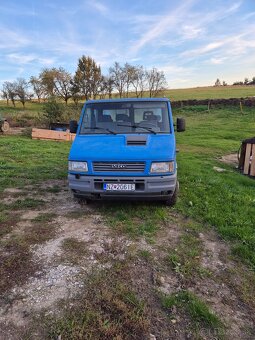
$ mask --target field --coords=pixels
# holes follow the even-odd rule
[[[67,189],[66,176],[66,162],[70,144],[65,142],[34,141],[24,136],[0,136],[0,236],[0,302],[0,329],[5,338],[46,339],[138,339],[255,339],[255,229],[254,225],[255,207],[255,180],[237,172],[234,156],[227,165],[228,155],[236,154],[242,140],[255,135],[255,109],[245,108],[245,114],[241,114],[238,108],[214,108],[208,113],[205,107],[188,107],[174,111],[174,116],[186,117],[187,131],[177,135],[180,196],[175,208],[168,208],[159,203],[123,203],[99,202],[84,206],[74,202]]]
[[[224,86],[218,87],[212,86],[210,87],[202,87],[182,89],[169,89],[165,91],[162,95],[175,101],[181,100],[196,99],[211,99],[218,98],[216,99],[225,98],[243,98],[251,96],[255,96],[255,86]],[[38,113],[42,112],[43,103],[32,103],[30,102],[26,103],[25,109],[23,108],[21,103],[17,102],[15,109],[10,102],[9,106],[6,105],[6,101],[0,100],[0,114],[7,116],[11,116],[15,115],[27,117],[28,118],[32,116],[38,116]],[[145,92],[145,98],[147,95]],[[69,101],[70,106],[71,101]],[[132,97],[132,95],[129,96]]]
[[[212,86],[210,87],[202,87],[182,89],[170,89],[165,92],[165,96],[173,100],[177,100],[200,99],[218,99],[225,98],[223,99],[232,98],[243,98],[251,96],[255,96],[255,86],[224,86],[216,87]]]

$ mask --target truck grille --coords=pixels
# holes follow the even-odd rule
[[[144,172],[145,166],[145,162],[93,162],[93,168],[94,172]]]

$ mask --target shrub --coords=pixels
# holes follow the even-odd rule
[[[43,108],[44,116],[49,124],[54,122],[58,122],[62,119],[64,112],[64,105],[61,103],[57,102],[55,98],[53,97],[51,98],[50,98],[48,102],[44,104]]]

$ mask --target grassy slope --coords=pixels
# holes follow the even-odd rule
[[[239,98],[251,96],[255,96],[255,86],[225,86],[217,87],[211,86],[209,87],[202,87],[182,89],[170,89],[165,91],[164,95],[172,100],[200,99],[226,98]],[[16,107],[13,107],[11,102],[9,106],[6,105],[6,101],[0,100],[0,114],[7,116],[12,115],[17,113],[21,114],[21,113],[25,114],[29,117],[33,116],[33,115],[37,116],[37,113],[42,111],[43,103],[37,103],[27,102],[24,109],[20,102],[16,102]],[[149,94],[145,93],[145,97]],[[71,102],[69,100],[69,105]]]
[[[170,89],[165,92],[165,96],[170,98],[172,100],[199,99],[230,98],[239,98],[251,96],[255,96],[255,86],[226,86],[216,87],[210,86],[212,87],[202,87],[182,89]]]

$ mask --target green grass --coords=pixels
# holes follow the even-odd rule
[[[212,86],[208,86],[206,87],[199,87],[179,89],[169,89],[165,90],[161,96],[165,96],[175,101],[178,100],[199,99],[230,98],[242,98],[255,95],[255,86],[222,86],[218,87]],[[32,117],[38,117],[39,114],[43,112],[43,103],[33,102],[27,102],[24,109],[20,102],[16,102],[16,107],[13,107],[11,101],[8,107],[5,100],[0,100],[0,113],[4,116],[17,117],[18,119],[22,119],[26,118],[29,119]],[[69,99],[69,106],[74,103]],[[148,96],[148,92],[145,92],[144,97]],[[132,97],[131,93],[128,97]],[[116,94],[116,98],[118,97]]]
[[[192,327],[197,331],[205,327],[209,328],[213,331],[216,336],[224,334],[224,327],[223,323],[217,315],[211,311],[205,302],[204,302],[194,294],[186,290],[184,290],[177,293],[169,295],[165,295],[161,297],[161,301],[162,305],[165,309],[170,310],[175,306],[177,309],[181,309],[181,315],[183,310],[187,313],[190,318],[192,323]]]
[[[53,213],[42,213],[40,214],[36,217],[33,219],[32,218],[32,222],[37,223],[43,223],[41,222],[45,223],[52,222],[53,219],[57,217],[57,214]]]
[[[187,121],[187,132],[177,134],[177,146],[180,151],[178,155],[178,169],[180,185],[180,198],[176,206],[176,210],[184,215],[189,216],[206,226],[215,228],[224,240],[229,240],[234,253],[248,264],[255,270],[255,228],[254,224],[255,208],[255,180],[242,175],[233,168],[218,161],[217,157],[238,151],[241,140],[255,135],[255,109],[245,108],[245,114],[241,115],[238,108],[213,108],[210,113],[203,111],[196,112],[196,107],[173,111],[176,116],[184,116]],[[60,142],[38,141],[32,140],[26,137],[10,136],[0,136],[0,192],[9,187],[23,187],[30,183],[41,182],[48,179],[57,179],[66,178],[67,159],[70,143]],[[169,218],[168,209],[159,203],[115,203],[103,203],[102,210],[108,223],[121,233],[125,233],[133,237],[142,235],[150,239]],[[4,206],[0,211],[0,220],[4,222],[7,217]],[[225,168],[227,172],[219,173],[214,170],[213,166],[219,166]]]
[[[182,89],[171,89],[164,91],[164,95],[172,100],[177,100],[200,99],[217,99],[226,98],[224,99],[231,98],[239,98],[251,96],[255,96],[255,86],[221,86],[219,87],[209,86],[207,87],[202,87]]]
[[[233,168],[218,161],[215,157],[227,154],[237,152],[242,140],[255,135],[255,110],[246,110],[246,115],[239,114],[235,109],[218,109],[211,112],[197,115],[194,111],[188,112],[178,112],[187,118],[187,131],[182,134],[177,134],[177,143],[180,150],[178,157],[180,188],[180,199],[176,209],[185,215],[190,216],[204,223],[215,227],[223,238],[232,241],[233,251],[255,269],[255,227],[254,223],[255,209],[255,198],[254,194],[255,180],[242,175]],[[226,169],[226,172],[219,173],[214,170],[213,166],[219,166]]]
[[[201,241],[196,233],[190,233],[190,231],[186,229],[189,232],[185,232],[180,238],[178,244],[175,249],[171,249],[167,257],[167,261],[175,272],[182,274],[184,280],[188,280],[188,281],[197,279],[197,274],[202,277],[205,275],[205,271],[203,271],[199,264],[200,257],[202,249]]]
[[[0,174],[0,192],[7,187],[23,187],[29,184],[49,179],[65,178],[67,171],[67,160],[68,154],[71,144],[68,142],[55,142],[32,140],[28,137],[6,136],[0,136]]]
[[[125,202],[121,203],[109,204],[106,202],[104,206],[103,212],[106,217],[107,222],[117,231],[127,234],[131,237],[136,237],[144,235],[149,238],[153,236],[159,229],[161,224],[165,222],[167,218],[167,210],[161,204],[157,204],[149,202],[147,204],[143,204],[135,202]]]

